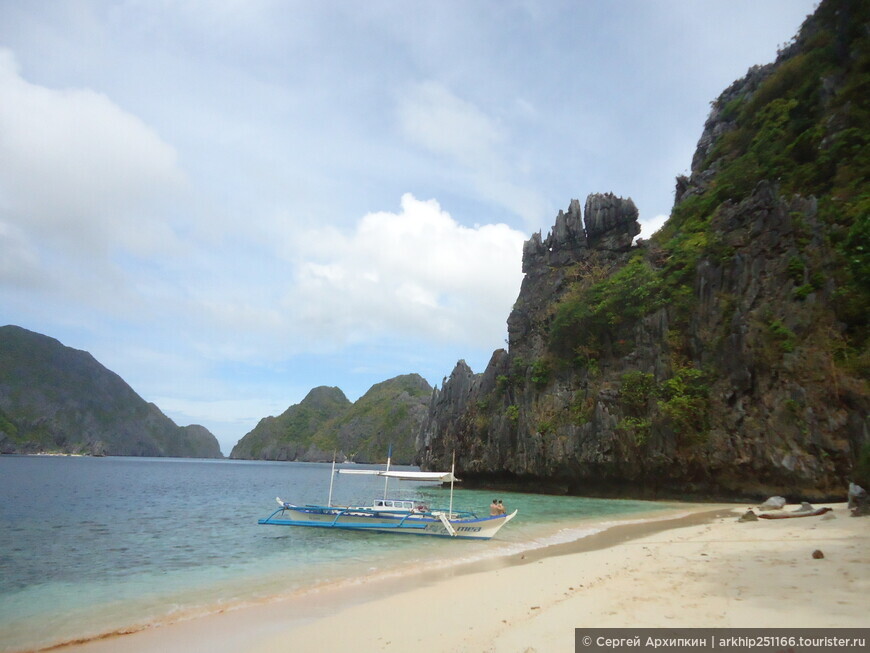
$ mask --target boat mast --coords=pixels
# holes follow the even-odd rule
[[[391,454],[392,446],[390,443],[388,450],[388,456],[386,465],[386,469],[385,471],[389,472],[391,461]],[[385,501],[387,497],[387,489],[389,477],[385,477],[384,497]]]
[[[453,454],[451,470],[450,493],[450,497],[449,510],[448,515],[452,516],[453,498],[454,481],[455,471],[455,451],[454,449]]]
[[[331,507],[332,496],[333,492],[333,485],[335,474],[335,469],[336,455],[334,451],[334,453],[330,478],[329,494],[328,498],[327,507]]]

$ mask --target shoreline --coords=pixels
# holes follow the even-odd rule
[[[350,584],[339,584],[156,627],[51,648],[62,653],[142,652],[159,650],[163,653],[315,651],[347,647],[359,651],[574,651],[574,627],[713,627],[866,626],[864,598],[870,590],[870,519],[850,518],[844,504],[833,504],[827,516],[741,523],[737,521],[746,504],[702,504],[645,520],[601,520],[607,528],[573,541],[435,569],[377,574]],[[824,551],[824,559],[812,559],[811,552],[817,548]]]
[[[100,653],[120,650],[145,652],[159,648],[163,651],[207,651],[212,652],[245,650],[246,644],[227,636],[242,628],[253,637],[317,621],[335,612],[377,600],[387,600],[419,587],[430,587],[457,578],[528,565],[543,559],[608,548],[630,539],[708,520],[717,514],[731,510],[734,506],[723,504],[677,504],[666,502],[674,507],[664,509],[659,513],[602,517],[571,523],[543,537],[543,544],[532,541],[520,543],[492,540],[503,549],[496,553],[474,552],[469,559],[459,548],[438,567],[406,569],[390,567],[366,573],[355,579],[344,579],[298,589],[286,594],[175,618],[171,621],[138,624],[114,631],[34,649],[25,649],[14,653],[35,653],[39,651],[57,651],[61,653]],[[210,641],[200,649],[190,641],[203,639]],[[218,639],[209,633],[227,631]],[[562,541],[565,532],[569,533],[570,540]]]
[[[660,529],[610,529],[611,541],[579,551],[570,551],[495,570],[478,572],[410,590],[397,595],[338,610],[324,618],[250,643],[243,651],[265,653],[351,649],[364,652],[413,650],[430,653],[477,652],[497,653],[574,652],[574,628],[616,628],[851,627],[866,628],[866,597],[870,587],[870,519],[851,518],[844,504],[835,504],[828,515],[791,519],[738,522],[744,509],[731,506],[721,514],[691,515]],[[823,551],[821,559],[812,555],[816,549]]]

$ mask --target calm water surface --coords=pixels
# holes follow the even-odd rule
[[[484,542],[258,525],[276,506],[275,495],[296,503],[326,503],[331,469],[326,464],[215,460],[25,456],[0,456],[0,651],[27,649],[212,611],[329,582],[340,582],[407,563],[446,564],[512,553],[592,533],[592,522],[638,516],[671,506],[658,503],[457,490],[453,506],[485,514],[494,495],[503,499],[509,511],[519,509],[521,514],[500,532],[497,540]],[[367,503],[384,492],[383,478],[337,476],[332,500],[339,504]],[[448,506],[449,491],[429,485],[391,481],[390,496],[422,499],[433,506]]]

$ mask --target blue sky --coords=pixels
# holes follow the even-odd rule
[[[278,414],[319,385],[339,386],[354,401],[376,382],[415,371],[437,386],[461,358],[479,372],[506,337],[505,322],[521,283],[521,244],[535,231],[549,232],[559,210],[595,191],[633,197],[648,236],[671,210],[675,176],[687,171],[711,101],[752,65],[772,61],[816,3],[804,0],[442,1],[379,2],[230,0],[0,1],[0,324],[18,324],[90,353],[180,424],[199,423],[214,431],[225,453],[264,416]]]

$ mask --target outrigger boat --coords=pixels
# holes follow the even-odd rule
[[[330,482],[329,498],[326,506],[310,505],[300,506],[275,498],[280,507],[267,518],[258,520],[259,524],[269,525],[331,528],[445,537],[461,539],[490,539],[518,513],[481,517],[469,511],[453,511],[453,483],[457,480],[452,472],[389,471],[389,456],[386,470],[335,469],[334,461]],[[373,475],[385,478],[384,498],[374,500],[371,506],[332,506],[332,490],[335,471],[340,474]],[[388,499],[386,489],[390,478],[408,481],[450,483],[450,505],[447,510],[433,509],[419,501]]]

